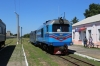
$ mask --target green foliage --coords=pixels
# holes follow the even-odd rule
[[[29,38],[30,36],[30,34],[25,34],[24,33],[23,38]]]
[[[100,4],[96,4],[92,3],[93,4],[90,4],[88,9],[86,9],[84,14],[85,18],[95,15],[100,14]]]
[[[13,36],[17,36],[17,34],[13,34]]]
[[[74,17],[71,22],[74,24],[78,22],[78,21],[77,17]]]
[[[11,36],[13,36],[13,33],[10,33]]]

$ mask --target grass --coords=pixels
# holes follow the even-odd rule
[[[75,58],[77,58],[84,61],[92,64],[96,66],[99,66],[100,64],[100,62],[99,62],[85,58],[72,54],[69,55]],[[76,62],[76,63],[80,61],[76,60],[73,60],[72,61]],[[66,58],[71,60],[69,57],[65,56]],[[81,63],[81,65],[85,66],[89,66],[87,65],[85,65]],[[70,62],[68,65],[71,66]]]
[[[5,44],[8,45],[16,45],[17,39],[15,38],[11,39],[13,38],[9,39],[6,39],[6,40]]]
[[[24,45],[25,51],[27,55],[29,66],[49,66],[47,65],[52,66],[58,66],[54,61],[53,63],[53,59],[52,59],[44,52],[42,51],[44,50],[42,50],[37,47],[36,47],[29,43],[28,42],[29,39],[24,39],[24,43],[25,41]],[[96,66],[99,66],[100,64],[100,63],[96,61],[90,60],[86,58],[81,57],[76,55],[71,54],[69,55],[80,59],[93,64]],[[69,63],[68,65],[70,66],[72,64]],[[66,58],[68,58],[67,55]],[[75,62],[77,62],[76,60]],[[81,45],[81,47],[82,47],[82,46]]]
[[[28,43],[28,39],[23,39],[24,42],[23,43],[26,55],[27,55],[27,59],[29,64],[29,66],[57,66],[59,65],[55,62],[53,62],[53,59],[48,56],[44,51],[39,48],[32,45],[33,44]]]
[[[27,38],[23,38],[22,40],[22,44],[23,44],[27,59],[29,66],[59,66],[58,63],[53,61],[55,59],[51,58],[47,53],[46,55],[46,52],[41,49],[37,47],[36,47],[30,43],[29,44],[29,39]],[[15,45],[16,46],[14,51],[13,52],[13,53],[9,61],[9,66],[13,66],[12,63],[19,66],[25,66],[25,60],[23,55],[22,46],[21,44],[16,45],[16,40],[18,39],[14,38],[12,39],[7,39],[6,41],[6,45],[10,45],[8,46],[13,45]],[[90,60],[86,58],[81,57],[76,55],[71,54],[69,55],[83,60],[90,63],[94,64],[95,66],[99,66],[100,64],[100,63],[92,60]],[[67,65],[72,66],[70,63]],[[64,57],[68,58],[70,60],[67,56]],[[81,45],[80,47],[82,47]],[[77,62],[76,60],[75,62]]]

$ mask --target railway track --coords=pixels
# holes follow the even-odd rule
[[[71,56],[69,56],[67,55],[68,58],[66,58],[62,56],[57,56],[63,59],[64,60],[76,66],[81,66],[84,65],[84,66],[96,66],[90,63],[87,62]],[[68,59],[68,58],[70,58]],[[78,61],[76,62],[76,61]]]

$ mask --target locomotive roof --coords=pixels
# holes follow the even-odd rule
[[[42,28],[43,26],[48,25],[56,24],[60,24],[58,19],[52,19],[54,20],[50,20],[46,23],[42,25],[38,28],[38,30]],[[64,24],[71,24],[68,20],[64,19],[62,20],[64,20]]]
[[[58,19],[54,19],[46,23],[46,25],[56,24],[60,24]],[[70,22],[68,20],[64,19],[62,20],[64,20],[64,24],[70,24]]]

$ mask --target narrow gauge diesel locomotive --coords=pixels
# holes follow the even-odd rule
[[[49,20],[44,23],[43,24],[38,30],[32,31],[31,30],[30,37],[30,42],[34,44],[35,45],[41,46],[42,48],[52,54],[66,54],[68,50],[68,46],[71,45],[72,41],[72,27],[71,23],[67,20],[66,19],[62,19],[62,16],[61,18],[50,20]]]
[[[3,44],[5,47],[6,35],[6,26],[2,21],[0,18],[0,48],[1,48]]]

